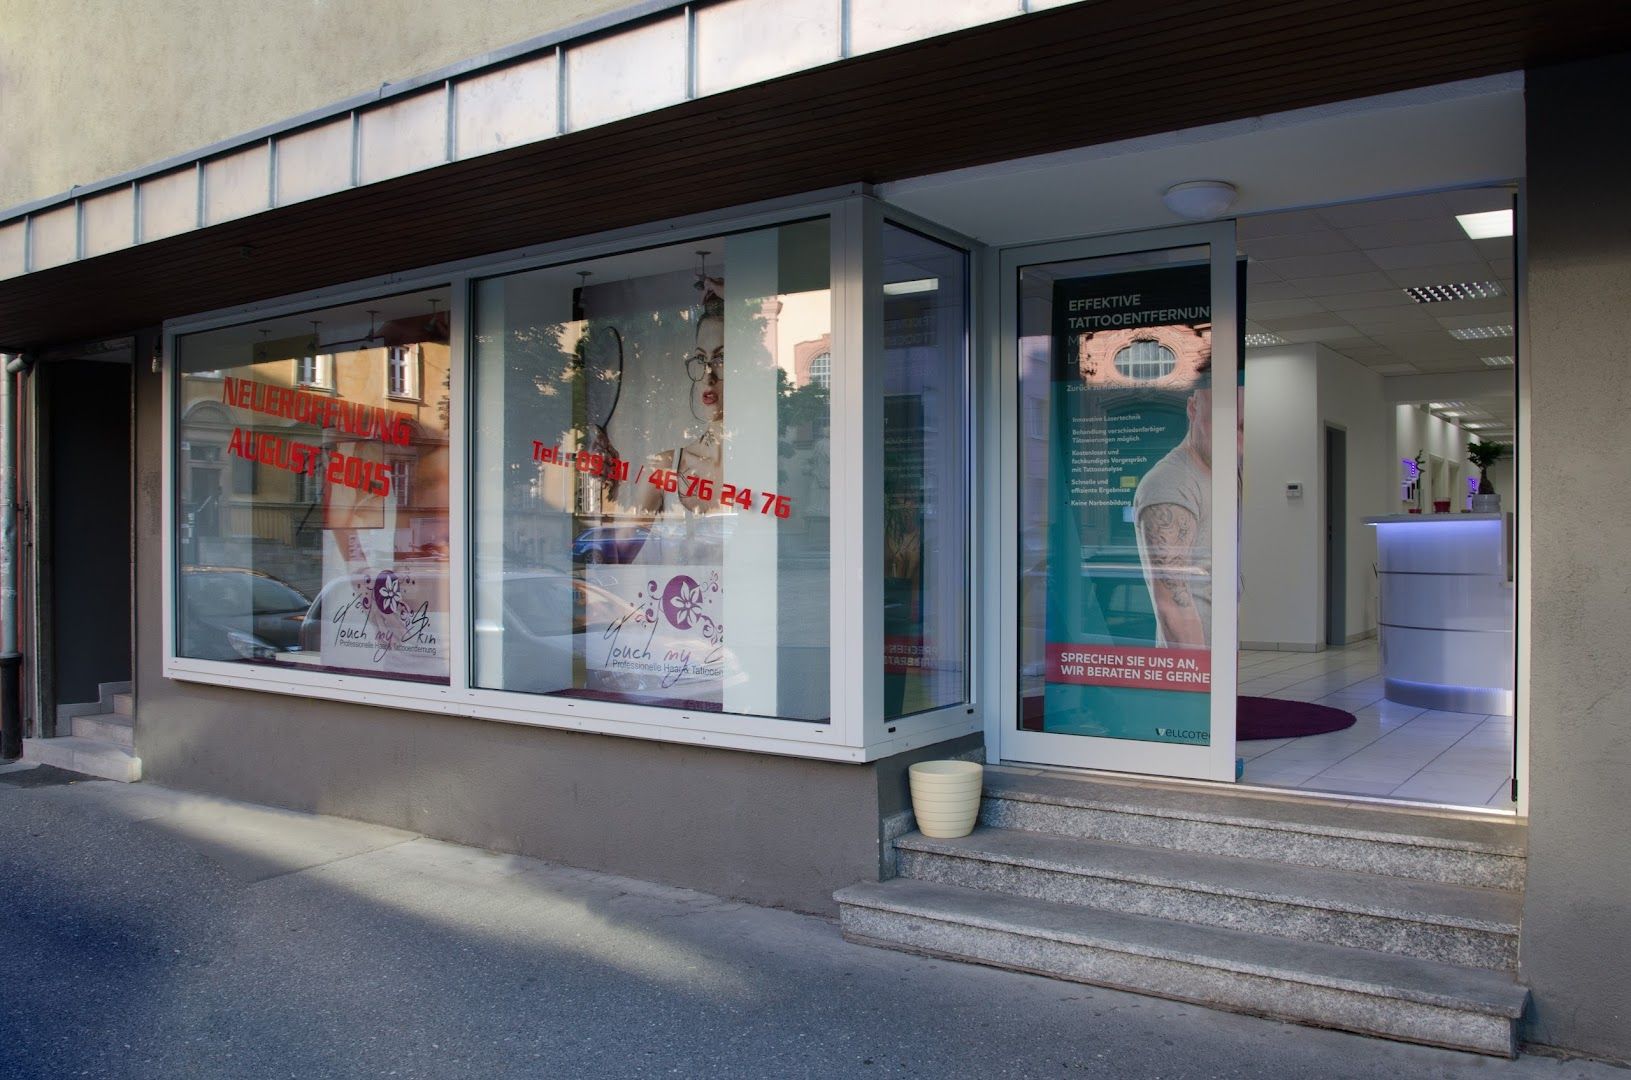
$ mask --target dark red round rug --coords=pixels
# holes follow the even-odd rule
[[[1352,713],[1331,707],[1296,701],[1242,695],[1238,699],[1236,741],[1295,737],[1328,733],[1345,729],[1356,723],[1356,718]]]

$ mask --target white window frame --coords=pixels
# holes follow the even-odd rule
[[[881,230],[886,210],[861,186],[849,186],[723,212],[697,215],[367,280],[168,322],[164,325],[163,568],[164,676],[175,680],[537,726],[840,761],[867,761],[981,730],[975,636],[970,634],[970,703],[886,722],[883,717],[882,550],[882,325]],[[471,685],[470,620],[469,360],[470,298],[474,279],[804,220],[825,215],[831,223],[832,356],[830,493],[830,722],[825,724],[480,689]],[[202,331],[445,284],[450,289],[452,414],[450,420],[449,682],[447,686],[187,658],[176,655],[176,463],[177,337]],[[976,244],[892,208],[887,218],[970,251],[971,297],[978,295]],[[970,625],[979,591],[971,580]],[[971,568],[979,549],[971,543]]]
[[[296,369],[295,384],[300,387],[327,391],[331,391],[335,388],[334,375],[334,359],[332,354],[324,353],[317,353],[295,357]],[[307,359],[312,361],[312,378],[308,380],[303,376]]]
[[[411,458],[395,458],[390,461],[392,490],[391,497],[395,506],[404,507],[411,505],[414,463]]]
[[[403,400],[420,400],[420,378],[421,356],[419,344],[414,344],[385,347],[385,385],[388,398]],[[393,386],[393,369],[401,370],[401,388]]]

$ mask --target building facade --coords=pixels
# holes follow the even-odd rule
[[[907,769],[925,758],[974,757],[1003,777],[1109,778],[1152,798],[1247,798],[1421,819],[1423,834],[1496,837],[1478,854],[1528,865],[1498,882],[1513,955],[1474,964],[1527,991],[1510,1031],[1531,1044],[1631,1060],[1631,852],[1618,822],[1631,743],[1615,541],[1631,528],[1617,504],[1620,321],[1631,249],[1616,180],[1625,150],[1599,126],[1631,75],[1631,21],[1591,5],[1345,12],[1219,4],[1154,16],[1131,5],[724,0],[635,6],[327,7],[300,18],[231,4],[194,23],[156,4],[125,38],[96,21],[10,6],[0,165],[0,344],[10,359],[19,489],[18,723],[30,756],[131,778],[383,823],[430,835],[825,914],[846,886],[887,882],[912,863]],[[1502,1052],[1494,1041],[1349,1020],[1340,1026]],[[1309,842],[1313,866],[1335,862],[1345,823]]]

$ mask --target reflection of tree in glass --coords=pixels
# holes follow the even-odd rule
[[[554,441],[564,452],[585,451],[613,455],[631,462],[630,483],[642,464],[649,466],[666,454],[661,468],[671,467],[673,448],[700,444],[713,426],[715,437],[727,443],[731,435],[727,417],[711,422],[705,406],[681,396],[696,386],[684,369],[697,337],[701,306],[602,317],[590,312],[586,319],[563,323],[509,326],[504,332],[504,437],[500,461],[512,502],[527,492],[539,473],[531,455],[531,440]],[[774,370],[762,298],[742,301],[716,301],[737,349],[749,348],[749,356],[731,355],[727,360],[733,373]],[[576,506],[580,518],[628,515],[630,498],[611,477],[601,477],[600,509]],[[825,415],[825,390],[812,386],[794,391],[793,416]],[[616,422],[592,414],[595,382],[617,381]],[[583,343],[610,339],[613,331],[622,339],[621,372],[604,359],[612,351],[585,347]],[[682,433],[679,438],[633,421],[638,417],[679,417]],[[489,349],[498,343],[493,335],[478,335],[478,348]],[[618,446],[597,430],[603,425],[616,428]],[[641,379],[640,372],[664,371],[664,379]],[[557,429],[544,430],[540,417],[552,418]],[[788,397],[778,392],[779,405],[787,405]],[[782,427],[794,421],[784,412]],[[778,391],[785,376],[778,370]]]
[[[812,524],[826,512],[825,487],[829,473],[828,430],[830,409],[828,388],[812,381],[800,386],[794,385],[784,369],[777,369],[779,445],[778,491],[792,496],[801,508],[800,517]]]

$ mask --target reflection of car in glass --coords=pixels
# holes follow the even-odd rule
[[[575,560],[592,563],[625,563],[631,561],[653,537],[652,530],[644,526],[622,525],[618,526],[599,526],[587,529],[573,541],[572,555]]]
[[[601,655],[614,643],[619,627],[627,626],[623,643],[638,645],[644,634],[635,620],[640,606],[594,581],[566,574],[542,570],[512,572],[477,582],[475,631],[478,658],[502,658],[504,689],[546,694],[574,689],[574,662]],[[675,633],[673,627],[665,633],[664,648],[702,658],[718,653],[723,685],[736,685],[746,679],[730,649],[708,644],[699,630]],[[616,693],[681,695],[684,690],[664,685],[660,675],[631,671],[613,673],[602,669],[593,678],[599,689]]]
[[[219,660],[272,660],[278,652],[298,651],[311,599],[285,582],[259,571],[238,567],[192,566],[182,568],[180,589],[181,615],[180,654],[189,658]]]
[[[367,577],[361,579],[351,574],[343,574],[327,581],[310,604],[300,636],[299,651],[312,654],[314,661],[322,652],[325,623],[323,618],[324,608],[328,607],[330,621],[344,607],[359,595],[359,589],[372,600],[375,575],[371,570]],[[438,559],[422,562],[406,561],[396,565],[391,576],[400,576],[404,582],[411,579],[421,604],[429,597],[446,597],[446,561]]]

